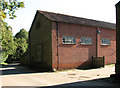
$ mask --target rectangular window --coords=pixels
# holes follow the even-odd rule
[[[62,43],[65,44],[75,44],[76,43],[75,36],[62,36]]]
[[[101,44],[104,45],[110,45],[110,39],[106,39],[102,38],[101,40]]]
[[[81,37],[81,44],[92,44],[92,38],[88,37]]]

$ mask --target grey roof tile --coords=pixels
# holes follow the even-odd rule
[[[38,12],[39,12],[45,16],[52,21],[62,22],[69,23],[78,24],[91,26],[98,27],[107,28],[112,29],[116,29],[116,24],[107,22],[100,21],[89,19],[78,17],[66,15],[57,13],[50,12],[38,10]]]

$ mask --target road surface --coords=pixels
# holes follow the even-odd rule
[[[109,78],[111,74],[115,74],[115,66],[113,65],[108,65],[104,67],[106,68],[101,68],[85,70],[75,69],[62,71],[52,72],[38,72],[32,71],[16,63],[17,64],[11,64],[4,66],[1,69],[0,67],[0,71],[2,71],[2,75],[0,75],[1,80],[2,82],[2,86],[26,86],[26,87],[28,86],[29,88],[33,86],[36,88],[38,88],[42,86],[50,86],[58,88],[60,86],[115,86],[113,87],[118,86],[117,82],[113,79]]]

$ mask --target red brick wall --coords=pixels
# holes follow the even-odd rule
[[[54,21],[52,24],[52,67],[56,69],[58,65],[59,69],[74,68],[84,68],[91,67],[92,65],[92,56],[96,56],[96,29],[95,27],[85,26],[80,25],[76,24],[58,23],[58,34],[59,32],[58,39],[58,59],[57,56],[57,29],[56,24]],[[101,37],[110,38],[111,40],[111,45],[109,46],[101,46],[99,42],[99,53],[98,51],[99,56],[105,56],[106,58],[106,64],[111,63],[115,63],[115,57],[116,51],[113,56],[112,52],[113,53],[116,49],[115,34],[116,33],[115,30],[109,29],[101,29],[101,34],[98,36],[100,40]],[[76,40],[76,44],[62,44],[62,35],[67,36],[75,36]],[[92,39],[92,45],[81,45],[81,37],[91,37]],[[59,64],[56,63],[60,62],[59,63]],[[107,53],[104,53],[105,52]],[[110,55],[112,56],[109,56]]]
[[[101,32],[99,38],[100,39],[99,43],[98,47],[99,45],[99,52],[98,56],[105,56],[105,64],[117,63],[116,62],[116,31],[111,29],[112,30],[108,29],[100,29]],[[110,39],[110,45],[101,45],[101,38],[105,38]]]
[[[52,67],[53,69],[57,69],[57,30],[56,23],[54,21],[52,24]]]

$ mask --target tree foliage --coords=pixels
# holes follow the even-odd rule
[[[0,15],[2,18],[2,20],[5,19],[7,14],[8,14],[9,18],[12,19],[16,17],[15,12],[17,10],[19,9],[17,8],[23,8],[24,6],[24,2],[19,2],[16,0],[0,0]]]
[[[20,39],[18,38],[23,38],[27,40],[28,40],[28,33],[25,29],[21,29],[20,32],[18,32],[15,36],[15,38]]]
[[[28,47],[28,33],[25,29],[21,29],[15,36],[15,41],[17,45],[16,54],[15,53],[16,58],[20,59],[20,55],[21,57],[26,51]]]
[[[0,31],[0,38],[1,44],[0,44],[2,47],[1,57],[2,55],[1,60],[0,62],[4,62],[7,58],[7,57],[15,52],[16,48],[16,46],[13,39],[12,28],[9,26],[7,26],[7,23],[2,24],[1,22],[0,26],[1,24]]]
[[[16,53],[17,46],[15,41],[14,43],[14,40],[12,32],[12,28],[9,26],[8,25],[5,21],[5,20],[8,16],[11,20],[12,19],[16,17],[15,13],[17,9],[18,10],[19,8],[23,8],[24,6],[24,2],[20,2],[16,0],[0,0],[0,46],[2,46],[2,53],[0,50],[0,63],[6,60],[8,56],[13,55]]]

